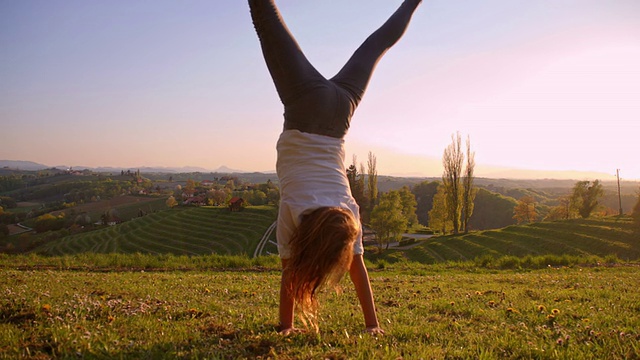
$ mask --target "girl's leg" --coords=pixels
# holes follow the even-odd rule
[[[395,12],[381,27],[368,37],[365,41],[354,53],[338,74],[330,80],[347,89],[354,97],[357,106],[365,91],[374,69],[377,63],[387,50],[393,46],[401,37],[406,29],[414,12],[422,0],[405,0]]]
[[[263,55],[281,101],[286,104],[288,100],[295,96],[302,86],[310,80],[324,78],[311,64],[304,55],[296,41],[286,26],[273,0],[249,0],[252,19],[261,44]]]

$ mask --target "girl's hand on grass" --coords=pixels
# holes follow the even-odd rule
[[[287,336],[292,334],[296,334],[303,333],[306,331],[303,329],[294,328],[292,327],[293,328],[288,328],[279,330],[279,333],[282,335]]]
[[[381,328],[378,326],[370,326],[365,329],[365,332],[371,335],[384,335],[385,333],[385,331]]]

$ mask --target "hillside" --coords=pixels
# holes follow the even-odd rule
[[[542,222],[525,225],[511,226],[502,229],[474,232],[468,234],[434,237],[408,249],[391,249],[381,258],[388,259],[405,259],[425,263],[434,263],[446,261],[473,260],[480,258],[497,258],[505,256],[513,256],[517,257],[555,255],[588,256],[597,256],[602,257],[614,255],[623,260],[640,260],[640,232],[634,229],[630,218],[609,217],[594,219],[580,219],[552,222]]]
[[[205,254],[253,254],[266,231],[275,219],[275,208],[253,207],[242,213],[231,213],[225,208],[203,208],[181,207],[167,210],[166,199],[196,180],[215,184],[215,189],[235,185],[233,192],[225,196],[241,196],[253,205],[277,203],[277,184],[252,182],[232,176],[219,178],[211,174],[197,173],[141,175],[127,171],[112,176],[86,171],[55,171],[50,169],[39,173],[23,171],[0,177],[0,196],[7,201],[3,209],[2,221],[6,236],[0,236],[0,250],[9,253],[37,252],[50,255],[89,252],[141,253],[160,254],[168,253],[194,255]],[[527,226],[506,226],[515,223],[512,213],[518,199],[529,195],[537,201],[538,220],[542,219],[558,202],[559,197],[570,193],[573,182],[568,180],[518,180],[477,178],[476,183],[479,189],[470,223],[471,230],[504,229],[472,233],[464,236],[434,238],[409,251],[401,251],[398,256],[426,263],[504,255],[520,256],[554,254],[587,255],[615,255],[621,258],[639,258],[637,247],[637,234],[632,234],[628,220],[575,220],[563,223],[537,223]],[[381,177],[379,181],[380,191],[411,185],[417,200],[417,215],[421,224],[428,224],[427,214],[430,209],[438,179]],[[608,181],[601,202],[603,206],[595,215],[617,214],[619,198]],[[625,181],[622,185],[622,208],[628,215],[637,200],[637,184]],[[213,204],[213,198],[208,198],[211,187],[198,185],[188,196],[203,195]],[[272,253],[276,250],[271,243],[260,253]],[[106,222],[119,222],[117,226],[103,227]],[[264,180],[269,175],[253,174]]]
[[[242,212],[231,212],[223,208],[200,207],[196,208],[179,208],[155,213],[114,226],[82,234],[74,235],[50,242],[37,248],[32,252],[49,255],[61,255],[87,252],[106,253],[132,253],[201,255],[206,254],[253,254],[260,240],[275,219],[276,212],[274,207],[250,207]],[[416,245],[403,248],[392,248],[379,255],[374,246],[369,247],[366,256],[371,260],[397,261],[403,259],[429,264],[448,261],[471,260],[485,257],[496,258],[507,256],[518,257],[552,255],[593,256],[605,257],[613,254],[623,260],[640,260],[640,233],[635,232],[630,218],[609,217],[596,219],[580,219],[552,222],[543,222],[459,235],[440,236],[421,241]],[[262,254],[276,253],[275,244],[268,243]]]
[[[275,208],[266,207],[249,207],[240,212],[230,212],[227,208],[207,207],[181,207],[150,214],[143,217],[133,219],[124,223],[85,233],[69,236],[49,242],[33,250],[32,252],[49,255],[62,255],[88,252],[105,253],[139,253],[162,254],[168,253],[186,255],[225,254],[231,255],[244,254],[252,254],[263,235],[275,219]],[[265,251],[276,251],[268,246]]]

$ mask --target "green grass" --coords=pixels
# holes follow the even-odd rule
[[[8,267],[14,257],[1,257],[0,263],[7,265],[0,280],[0,359],[38,358],[143,359],[167,358],[250,359],[258,358],[287,359],[515,359],[519,358],[550,359],[632,359],[640,357],[640,295],[637,289],[640,267],[632,264],[612,267],[597,266],[547,269],[528,271],[465,269],[460,267],[439,265],[398,264],[384,271],[371,271],[372,285],[376,299],[379,317],[387,335],[375,337],[364,334],[362,316],[351,282],[343,281],[343,294],[321,293],[320,334],[305,333],[284,337],[276,332],[279,271],[86,271],[15,269]],[[170,256],[163,255],[155,258],[168,263]],[[113,254],[103,257],[134,256]]]
[[[460,235],[430,238],[409,249],[392,249],[379,254],[370,247],[365,254],[381,322],[388,334],[375,338],[362,333],[362,315],[351,283],[343,280],[344,294],[325,292],[321,295],[320,334],[306,333],[283,337],[276,332],[280,262],[277,256],[248,257],[275,217],[274,207],[252,207],[236,214],[220,208],[177,208],[154,213],[125,223],[48,242],[34,253],[14,256],[0,254],[0,359],[47,358],[127,359],[132,358],[199,358],[220,359],[253,358],[294,359],[305,358],[354,359],[490,359],[513,358],[556,359],[640,359],[640,293],[637,288],[640,271],[640,234],[634,232],[630,218],[609,218],[547,222]]]
[[[104,254],[96,253],[81,253],[73,255],[55,256],[45,256],[33,254],[13,255],[0,254],[0,268],[15,269],[98,271],[102,272],[119,271],[173,271],[177,270],[188,271],[255,269],[274,270],[280,269],[280,259],[275,255],[250,258],[244,255],[220,255],[216,254],[193,256],[167,254],[157,255],[138,253],[131,254],[115,253]]]

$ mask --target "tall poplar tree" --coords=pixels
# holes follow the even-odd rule
[[[461,217],[463,187],[461,183],[461,177],[464,158],[464,154],[461,148],[461,139],[459,131],[455,137],[452,134],[452,143],[444,150],[443,159],[444,172],[442,178],[446,197],[446,201],[449,219],[452,221],[454,234],[458,234],[460,229]]]
[[[364,186],[364,181],[363,174],[358,170],[357,157],[354,155],[352,159],[352,163],[346,171],[347,176],[352,194],[358,205],[362,208],[366,205],[365,201]]]
[[[635,225],[636,231],[640,231],[640,190],[638,193],[638,199],[632,211],[631,217],[632,215],[633,222]]]
[[[368,153],[367,170],[367,195],[369,202],[368,207],[369,211],[373,210],[376,204],[378,196],[378,190],[377,183],[378,179],[377,168],[377,160],[375,155],[371,152]]]
[[[477,191],[474,186],[475,152],[471,152],[470,139],[467,135],[466,146],[466,156],[467,160],[466,165],[465,174],[462,181],[463,185],[462,200],[462,214],[461,218],[463,227],[465,233],[468,233],[469,229],[469,221],[474,209],[474,202]]]

